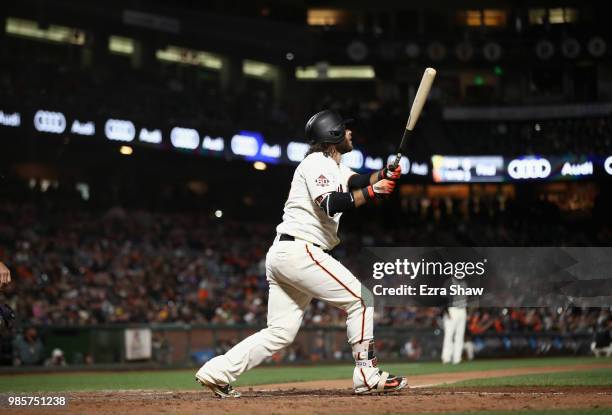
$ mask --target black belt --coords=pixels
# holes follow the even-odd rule
[[[296,238],[294,236],[286,234],[280,234],[279,241],[295,241]],[[319,245],[313,243],[311,244],[321,249],[325,252],[330,252]]]

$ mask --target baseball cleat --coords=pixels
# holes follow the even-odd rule
[[[404,388],[408,385],[407,378],[402,376],[398,376],[392,375],[387,372],[379,371],[380,378],[376,385],[372,386],[367,385],[359,387],[354,390],[355,394],[360,395],[378,394],[383,393],[388,393],[398,391]]]
[[[214,394],[216,396],[223,399],[226,398],[237,398],[241,397],[241,393],[235,390],[230,384],[224,385],[220,385],[199,379],[200,378],[196,377],[196,381],[202,385],[210,389]]]

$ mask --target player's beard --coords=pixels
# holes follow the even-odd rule
[[[352,142],[351,142],[345,137],[343,141],[340,143],[336,145],[336,150],[341,154],[345,154],[352,151],[353,147]]]

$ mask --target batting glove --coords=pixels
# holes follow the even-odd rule
[[[374,184],[369,186],[365,189],[363,189],[367,191],[367,198],[372,199],[374,198],[379,199],[383,199],[387,197],[394,191],[396,184],[395,180],[384,179],[379,181]]]
[[[389,165],[379,171],[379,175],[378,176],[379,180],[387,179],[392,180],[398,180],[401,176],[401,166],[398,164],[396,168],[394,170],[391,165]]]

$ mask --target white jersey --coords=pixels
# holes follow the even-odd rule
[[[276,227],[277,233],[290,235],[317,245],[328,250],[333,249],[340,241],[337,235],[338,227],[342,213],[336,213],[333,217],[329,217],[315,202],[317,198],[326,193],[335,191],[348,192],[348,179],[355,173],[349,168],[341,164],[337,164],[333,158],[325,156],[322,152],[316,152],[309,155],[299,164],[294,173],[288,198],[284,207],[283,222]]]

